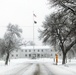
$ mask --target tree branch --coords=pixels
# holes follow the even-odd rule
[[[67,47],[66,48],[66,54],[71,48],[72,47],[76,44],[76,39]]]
[[[65,5],[65,4],[61,2],[60,5],[65,8],[68,9],[69,9],[74,13],[72,14],[76,15],[75,10],[70,7]]]
[[[71,33],[73,31],[76,29],[76,27],[75,27],[73,28],[72,28],[68,34],[67,34],[65,39],[64,37],[64,42],[65,42],[67,38]]]

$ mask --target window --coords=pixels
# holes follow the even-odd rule
[[[43,53],[43,50],[42,51]]]
[[[37,54],[38,57],[40,57],[40,54]]]
[[[27,52],[27,50],[24,51]]]
[[[16,54],[16,57],[18,57],[18,54]]]
[[[51,51],[52,51],[52,50],[51,49]]]
[[[52,57],[52,54],[51,55]]]
[[[13,57],[15,55],[12,54],[11,56]]]
[[[39,50],[38,51],[39,53]]]
[[[29,54],[29,57],[31,57],[31,54]]]
[[[61,56],[61,54],[58,55]]]
[[[27,57],[27,54],[24,55]]]
[[[31,50],[28,51],[31,52]]]
[[[43,56],[43,55],[44,54],[40,55]]]

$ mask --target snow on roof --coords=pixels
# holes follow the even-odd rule
[[[22,46],[21,49],[34,49],[32,48],[37,49],[52,49],[54,47],[44,46],[33,46],[35,47],[31,46]]]

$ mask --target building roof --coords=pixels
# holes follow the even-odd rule
[[[33,46],[35,47],[31,46],[21,46],[21,49],[34,49],[32,48],[37,49],[52,49],[54,47],[44,46]]]

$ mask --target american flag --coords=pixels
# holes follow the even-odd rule
[[[35,16],[37,15],[33,14],[34,17],[37,17]]]
[[[33,16],[35,17],[34,20],[35,25],[37,23],[36,18],[37,17],[33,12]]]

